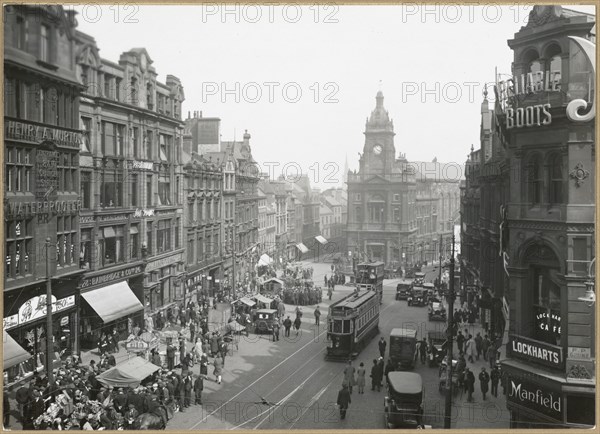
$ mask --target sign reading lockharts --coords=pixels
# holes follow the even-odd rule
[[[547,386],[518,378],[510,378],[508,384],[507,397],[507,401],[538,412],[558,420],[562,420],[562,407],[560,391],[556,390],[552,390]]]
[[[519,358],[530,362],[535,363],[559,370],[563,368],[564,362],[562,347],[549,344],[521,336],[514,335],[510,335],[507,347],[507,355],[511,357]]]

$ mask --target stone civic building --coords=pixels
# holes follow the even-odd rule
[[[79,126],[84,133],[80,154],[81,236],[78,265],[85,271],[80,287],[82,298],[81,338],[84,347],[94,347],[100,334],[116,327],[122,338],[126,337],[134,323],[142,324],[144,320],[141,302],[148,315],[165,309],[182,298],[184,269],[183,216],[182,134],[181,107],[184,97],[180,80],[167,74],[167,83],[160,83],[150,55],[144,48],[135,48],[122,54],[117,63],[100,58],[94,38],[77,31],[76,55],[78,80],[84,87],[81,98]],[[119,295],[112,309],[99,310],[99,299],[113,296],[117,291]]]
[[[440,252],[439,235],[445,235],[444,242],[447,251],[449,245],[448,240],[452,233],[452,220],[457,218],[459,206],[459,183],[463,175],[463,166],[454,163],[448,164],[433,162],[409,162],[403,153],[396,158],[393,123],[383,105],[383,95],[381,91],[376,95],[376,106],[367,120],[365,128],[365,142],[358,172],[349,172],[347,178],[348,191],[347,248],[360,260],[366,259],[385,262],[390,267],[408,266],[438,259]]]
[[[498,234],[506,266],[503,312],[509,326],[506,347],[502,347],[502,370],[507,376],[507,407],[511,411],[511,428],[588,427],[595,425],[595,344],[594,309],[585,299],[589,268],[595,253],[595,127],[594,112],[585,117],[585,109],[578,113],[573,110],[573,100],[582,98],[584,107],[595,89],[589,87],[595,73],[589,59],[595,55],[594,16],[554,6],[536,6],[532,10],[528,24],[520,29],[508,43],[514,54],[512,74],[518,86],[498,80],[495,116],[499,138],[503,144],[510,173],[503,183],[505,187],[495,193],[504,195],[506,216],[501,235],[496,230],[490,231],[491,240]],[[480,198],[485,207],[495,207],[498,198],[491,195],[491,182],[480,183]],[[480,210],[479,225],[490,226],[501,217],[495,209],[492,213]],[[481,158],[487,159],[485,148]],[[581,38],[579,43],[569,37]]]

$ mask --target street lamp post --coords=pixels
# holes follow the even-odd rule
[[[51,281],[50,258],[51,237],[47,237],[45,242],[46,254],[46,317],[47,321],[46,328],[46,373],[48,384],[53,384],[53,374],[52,370],[53,360],[53,335],[52,312],[52,286]]]
[[[438,287],[441,291],[442,277],[442,234],[440,234],[439,253],[439,272],[438,283]]]
[[[452,363],[453,357],[452,353],[453,349],[453,339],[454,321],[453,316],[455,293],[454,280],[455,268],[455,261],[454,257],[455,253],[455,238],[453,233],[452,238],[452,254],[450,260],[450,277],[448,299],[448,314],[447,337],[446,346],[447,344],[447,365],[448,367],[446,385],[445,410],[444,425],[445,429],[451,429],[451,416],[452,394],[452,372],[453,368]]]

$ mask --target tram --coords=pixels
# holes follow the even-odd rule
[[[360,290],[364,289],[373,291],[378,294],[379,302],[382,303],[383,283],[385,272],[385,266],[383,262],[366,262],[357,264],[356,273],[356,284],[358,289]]]
[[[379,298],[376,292],[369,290],[362,290],[358,290],[329,306],[327,341],[328,346],[325,360],[344,361],[356,358],[361,351],[379,331],[379,317],[380,307]]]

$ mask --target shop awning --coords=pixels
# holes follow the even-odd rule
[[[314,238],[318,241],[318,242],[324,245],[328,243],[328,242],[323,236],[319,235]]]
[[[135,357],[122,363],[121,363],[97,376],[97,380],[103,384],[114,387],[128,387],[133,388],[139,386],[140,382],[161,368],[160,367],[140,357]]]
[[[250,307],[254,306],[257,303],[252,300],[246,297],[243,297],[238,300],[238,301],[243,303]]]
[[[33,356],[24,349],[5,331],[3,333],[3,369],[5,370],[9,368],[17,365],[27,360]]]
[[[273,300],[260,294],[257,294],[252,297],[255,299],[259,302],[267,304],[271,304],[273,301]]]
[[[258,262],[258,265],[266,266],[271,264],[273,261],[267,254],[263,254],[260,258]]]
[[[306,253],[310,250],[302,243],[300,243],[295,246],[302,252],[300,253]]]
[[[143,306],[131,290],[126,281],[122,281],[115,284],[111,285],[81,294],[82,296],[102,319],[106,323],[107,323],[144,309]]]

